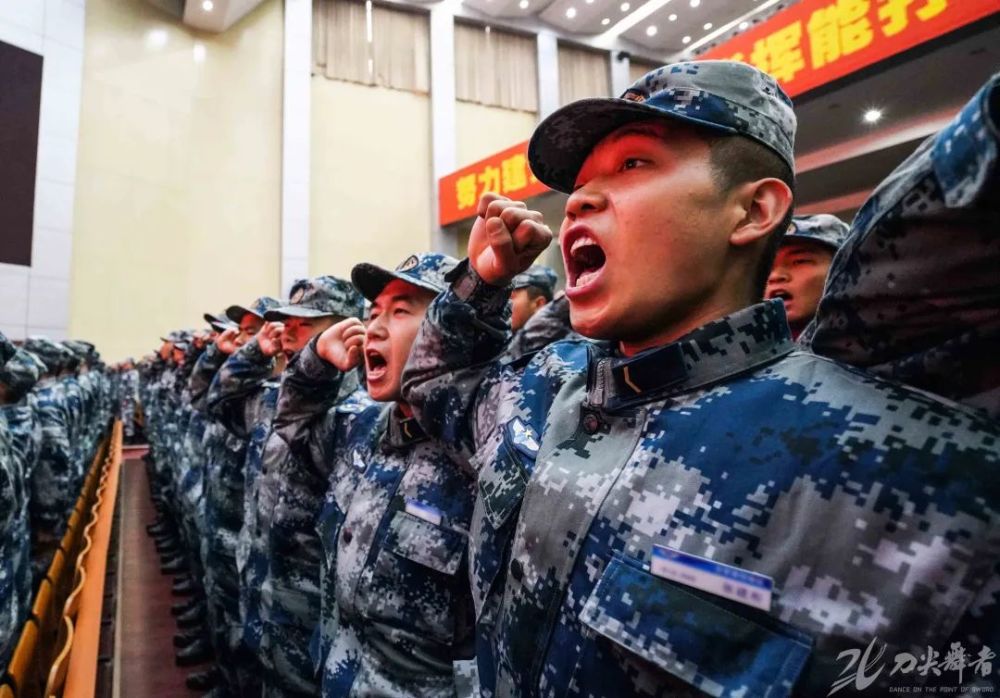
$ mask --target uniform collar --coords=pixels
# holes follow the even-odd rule
[[[791,352],[795,347],[786,318],[782,300],[772,300],[753,305],[700,327],[672,343],[644,351],[632,357],[605,357],[592,364],[588,381],[587,401],[590,406],[610,411],[705,387],[741,373],[747,372],[777,360]]]
[[[403,449],[413,444],[427,439],[425,432],[421,429],[415,418],[404,416],[394,404],[389,412],[387,429],[382,443],[390,448]]]

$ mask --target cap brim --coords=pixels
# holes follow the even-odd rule
[[[799,233],[793,234],[785,233],[780,241],[779,246],[801,243],[812,244],[835,252],[839,250],[840,246],[838,243],[820,237],[816,237]]]
[[[238,305],[232,305],[226,309],[225,313],[227,318],[238,325],[246,314],[250,314],[260,319],[264,319],[261,315],[248,308]]]
[[[395,280],[400,280],[411,285],[430,291],[436,294],[444,290],[433,284],[412,278],[401,273],[388,270],[370,263],[359,263],[353,267],[351,274],[351,282],[368,301],[373,302],[389,283]]]
[[[533,174],[546,186],[565,193],[572,193],[580,169],[594,147],[610,133],[632,122],[649,119],[673,119],[725,133],[736,133],[735,129],[700,119],[687,114],[669,111],[639,102],[617,98],[592,98],[577,101],[562,107],[543,120],[535,130],[529,143],[528,158]]]
[[[217,330],[221,327],[225,328],[230,327],[238,327],[237,323],[232,321],[226,316],[219,316],[209,313],[204,313],[203,317],[206,322],[215,329]]]
[[[336,313],[327,312],[299,306],[289,305],[291,306],[284,306],[267,311],[264,316],[264,320],[269,322],[274,321],[279,321],[288,317],[303,318],[336,317]]]

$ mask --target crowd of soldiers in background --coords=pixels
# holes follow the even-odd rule
[[[189,598],[173,606],[180,631],[175,638],[178,665],[187,666],[215,658],[213,669],[194,673],[187,679],[191,689],[212,688],[216,695],[318,694],[314,677],[320,612],[319,558],[315,550],[283,548],[273,527],[279,478],[287,476],[290,453],[284,439],[272,430],[283,373],[302,348],[339,320],[365,317],[365,301],[348,281],[323,276],[296,282],[286,304],[267,296],[205,316],[208,329],[173,332],[163,338],[159,352],[138,362],[141,398],[151,450],[149,461],[153,493],[162,517],[151,529],[163,558],[162,572],[175,575],[174,593]],[[555,298],[556,273],[538,265],[516,279],[511,298],[517,335],[510,347],[510,356],[531,353],[554,340],[571,335],[565,298]],[[441,255],[424,255],[420,260],[426,277],[443,289],[442,276],[456,261]],[[350,375],[340,393],[358,393],[350,411],[375,405],[364,395],[362,375]],[[316,512],[298,511],[308,531]],[[314,509],[326,486],[314,482]]]
[[[11,342],[0,332],[0,666],[5,666],[29,613],[34,594],[58,548],[88,468],[112,416],[119,413],[120,402],[136,391],[135,373],[106,366],[92,343],[74,340],[56,341],[43,337],[30,337],[22,342]]]
[[[735,216],[707,170],[708,140],[721,131],[738,141],[722,166],[792,171],[795,122],[790,101],[771,78],[744,64],[721,61],[668,66],[644,76],[619,100],[587,100],[564,107],[539,126],[528,152],[533,170],[546,185],[570,194],[561,242],[571,298],[555,292],[555,273],[530,264],[552,236],[538,213],[495,194],[483,196],[464,262],[434,253],[412,254],[393,269],[360,262],[347,280],[324,276],[297,281],[286,300],[264,297],[205,315],[206,329],[171,332],[137,367],[151,487],[160,518],[148,528],[174,581],[177,664],[215,663],[187,680],[214,696],[695,695],[827,695],[852,648],[882,642],[903,673],[915,680],[916,646],[976,652],[961,663],[972,682],[987,682],[998,639],[998,458],[996,338],[995,249],[998,77],[879,187],[849,228],[831,215],[788,218],[791,192],[776,176],[754,175],[747,216]],[[673,233],[720,209],[701,251]],[[693,297],[722,291],[726,312],[705,316]],[[777,246],[773,263],[745,241],[769,233]],[[676,157],[690,166],[680,188],[668,166]],[[599,219],[616,225],[613,234],[570,223]],[[698,565],[698,575],[675,572],[683,564]]]

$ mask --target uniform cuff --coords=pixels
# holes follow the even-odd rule
[[[472,267],[466,258],[444,277],[451,282],[451,290],[455,297],[468,304],[481,316],[497,315],[503,312],[510,298],[511,288],[509,284],[502,287],[492,285],[484,281]]]

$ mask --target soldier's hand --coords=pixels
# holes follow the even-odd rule
[[[241,331],[237,328],[229,328],[220,333],[215,342],[217,348],[224,354],[231,355],[237,348],[236,340]]]
[[[494,193],[486,192],[480,199],[477,210],[477,217],[471,232],[468,247],[468,255],[471,265],[483,280],[490,284],[498,286],[506,285],[518,274],[528,269],[536,258],[550,243],[553,237],[551,230],[544,224],[542,214],[528,209],[523,202],[516,202]]]
[[[366,330],[364,324],[356,318],[347,318],[324,331],[317,340],[317,352],[319,356],[342,372],[350,370],[356,367],[361,363],[363,356],[363,346]]]
[[[266,322],[256,336],[261,352],[268,357],[274,357],[282,351],[281,336],[284,326],[282,322]]]

